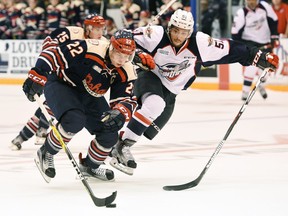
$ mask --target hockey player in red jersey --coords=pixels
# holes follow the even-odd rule
[[[134,92],[139,104],[139,108],[133,113],[132,117],[124,131],[119,142],[114,148],[111,153],[112,159],[110,163],[115,168],[128,174],[132,175],[137,165],[130,149],[139,139],[143,135],[149,139],[153,139],[169,120],[173,112],[177,95],[183,90],[187,89],[194,81],[202,66],[210,66],[216,64],[225,64],[238,62],[244,65],[253,65],[265,68],[269,67],[275,69],[278,65],[278,56],[267,52],[262,52],[256,47],[248,47],[232,40],[221,40],[213,38],[208,35],[201,32],[193,32],[194,21],[191,12],[178,9],[172,15],[168,25],[167,31],[161,26],[140,27],[133,32],[137,47],[153,56],[157,67],[149,72],[141,70],[138,71],[138,78],[135,83],[134,88]]]
[[[57,46],[68,42],[72,40],[79,39],[95,39],[108,40],[103,36],[106,30],[106,26],[105,19],[101,16],[97,14],[90,14],[85,18],[83,28],[79,27],[71,26],[65,28],[61,28],[57,29],[48,36],[45,39],[42,45],[42,50],[53,48],[57,47]],[[21,150],[23,142],[28,140],[36,134],[35,144],[40,145],[44,143],[47,134],[47,130],[49,127],[48,123],[42,113],[39,107],[32,117],[28,121],[19,133],[12,141],[10,147],[13,150]],[[46,109],[51,113],[49,108],[45,103]]]
[[[109,42],[98,40],[76,40],[53,49],[44,50],[40,55],[34,68],[29,72],[29,76],[23,84],[23,90],[30,101],[34,101],[34,94],[42,94],[44,83],[45,85],[45,97],[48,104],[58,121],[57,128],[66,144],[68,144],[72,137],[85,127],[96,138],[91,141],[86,157],[82,159],[82,153],[79,154],[80,164],[80,168],[84,175],[104,180],[114,180],[114,174],[112,170],[106,169],[100,167],[118,140],[118,130],[122,127],[126,120],[131,118],[132,113],[137,103],[132,96],[133,83],[136,78],[135,69],[131,62],[134,56],[136,47],[132,32],[125,30],[119,30],[114,35]],[[44,144],[37,152],[36,163],[44,178],[53,178],[56,174],[53,160],[53,156],[61,150],[61,145],[52,129],[46,139]],[[110,88],[110,106],[103,96],[108,90]],[[146,59],[153,60],[151,56]]]

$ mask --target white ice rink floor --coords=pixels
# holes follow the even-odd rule
[[[217,146],[224,136],[242,104],[239,91],[217,91],[189,90],[179,95],[174,115],[168,124],[154,140],[150,141],[143,137],[132,149],[139,166],[132,177],[115,170],[116,182],[88,181],[95,195],[99,197],[107,196],[117,189],[116,208],[95,207],[81,181],[76,179],[76,173],[65,153],[61,151],[55,158],[56,176],[49,184],[45,183],[34,163],[33,158],[39,146],[34,146],[34,138],[24,143],[21,151],[11,151],[8,147],[11,141],[17,134],[37,108],[36,103],[29,102],[24,95],[20,86],[7,86],[1,85],[0,90],[1,110],[0,127],[1,131],[0,160],[0,207],[1,215],[27,215],[31,216],[46,215],[92,215],[115,216],[231,216],[288,216],[288,92],[268,91],[268,97],[265,102],[257,92],[231,133],[217,157],[200,183],[197,187],[183,191],[165,191],[161,188],[166,185],[186,183],[196,178],[205,166]],[[70,143],[69,147],[76,159],[80,151],[85,155],[92,136],[82,130]]]

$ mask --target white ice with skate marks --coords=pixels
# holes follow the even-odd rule
[[[169,123],[158,136],[152,141],[143,138],[131,149],[138,164],[133,176],[128,176],[114,169],[116,182],[88,181],[95,195],[99,197],[106,197],[117,189],[116,208],[103,208],[95,207],[88,194],[80,181],[76,179],[76,173],[66,155],[62,150],[55,158],[56,176],[48,185],[43,179],[35,165],[33,160],[39,146],[34,146],[34,138],[24,143],[21,151],[11,151],[8,147],[10,142],[37,108],[37,104],[27,101],[20,86],[0,86],[1,112],[0,132],[1,136],[0,155],[0,197],[1,211],[9,215],[62,215],[68,213],[72,215],[139,216],[155,215],[164,216],[176,215],[187,216],[195,215],[200,216],[256,216],[288,216],[288,132],[287,128],[288,116],[288,93],[282,92],[268,91],[268,97],[265,102],[257,92],[231,133],[217,157],[200,183],[197,187],[185,191],[171,192],[165,191],[161,188],[165,185],[186,183],[195,179],[199,175],[217,146],[224,136],[242,104],[240,91],[210,91],[190,90],[179,95],[174,114]],[[91,137],[84,129],[69,144],[70,149],[77,160],[80,150],[85,157]],[[111,167],[107,160],[107,167]]]

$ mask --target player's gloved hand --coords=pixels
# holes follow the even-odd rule
[[[30,101],[35,101],[34,96],[36,94],[38,94],[40,96],[43,92],[44,86],[47,80],[46,76],[40,75],[40,71],[39,69],[34,67],[28,73],[28,77],[25,81],[22,88],[25,94]]]
[[[254,57],[251,64],[254,66],[255,66],[259,67],[263,69],[266,68],[271,68],[274,72],[277,67],[278,69],[279,64],[279,58],[278,56],[274,54],[269,52],[265,52],[260,50],[256,51],[255,49],[251,49],[252,58],[254,54]]]
[[[103,124],[103,129],[101,129],[105,132],[116,132],[120,130],[123,126],[125,122],[126,118],[119,109],[113,109],[105,112],[104,112],[102,116],[101,117]]]
[[[135,53],[135,56],[133,60],[136,65],[137,63],[137,65],[145,70],[150,70],[154,69],[156,65],[154,60],[152,56],[150,54],[140,51],[139,51]]]

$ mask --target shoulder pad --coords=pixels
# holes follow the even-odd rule
[[[84,29],[81,27],[71,26],[67,26],[69,27],[66,27],[70,33],[71,40],[78,39],[84,39]]]
[[[109,47],[109,42],[104,41],[95,39],[86,39],[85,42],[86,40],[87,48],[87,52],[94,53],[98,54],[99,55],[104,58],[107,50]]]
[[[128,82],[133,80],[137,79],[137,77],[135,67],[131,62],[128,62],[126,63],[122,66],[125,71],[126,71],[127,75],[127,80]]]
[[[109,43],[109,40],[103,36],[101,36],[100,40],[105,41],[108,43]]]

